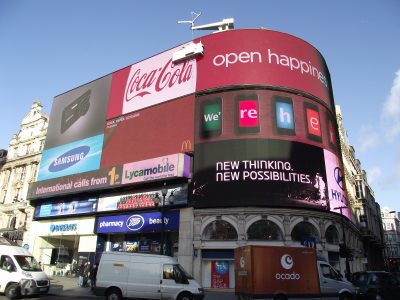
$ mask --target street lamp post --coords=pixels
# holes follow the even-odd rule
[[[346,273],[346,277],[349,281],[350,279],[350,268],[348,251],[346,242],[346,238],[344,224],[344,219],[342,211],[345,208],[347,208],[347,206],[343,206],[334,208],[336,210],[340,210],[341,218],[342,231],[343,241],[343,246],[345,250],[345,259]]]

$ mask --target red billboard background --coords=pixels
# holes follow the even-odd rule
[[[203,42],[205,49],[204,56],[197,59],[197,69],[198,73],[196,91],[201,91],[224,86],[241,85],[264,85],[276,87],[283,87],[304,92],[318,98],[331,109],[333,109],[333,100],[331,96],[331,85],[329,72],[322,56],[313,46],[303,40],[289,34],[268,30],[248,29],[244,30],[233,30],[205,36],[195,40]]]
[[[194,101],[194,94],[177,100],[167,102],[162,105],[158,105],[122,116],[118,118],[110,120],[106,122],[102,156],[101,163],[102,168],[111,166],[120,165],[125,163],[138,161],[170,154],[193,151]]]

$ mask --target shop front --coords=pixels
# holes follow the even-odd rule
[[[202,275],[203,273],[202,283],[204,287],[217,288],[215,289],[235,288],[234,258],[234,253],[233,249],[203,249],[202,252]]]
[[[161,253],[172,256],[176,256],[178,252],[179,232],[179,222],[180,214],[179,210],[171,210],[164,212],[155,211],[149,212],[132,212],[128,214],[123,214],[108,216],[101,216],[97,218],[96,232],[100,240],[104,241],[102,251],[140,252],[143,253]]]
[[[36,226],[37,237],[34,245],[31,245],[34,255],[42,265],[45,272],[50,275],[76,275],[79,264],[83,259],[93,261],[96,251],[97,241],[97,237],[94,233],[95,217],[87,217],[87,218],[55,220],[37,221]]]

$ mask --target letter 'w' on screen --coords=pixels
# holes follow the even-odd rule
[[[200,115],[201,119],[201,136],[204,138],[208,138],[215,137],[221,135],[222,129],[222,119],[223,115],[222,110],[222,99],[218,97],[213,99],[208,99],[202,102]]]

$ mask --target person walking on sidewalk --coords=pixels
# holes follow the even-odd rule
[[[95,288],[96,286],[96,282],[97,270],[97,266],[95,263],[91,271],[91,289]]]
[[[89,261],[85,264],[83,272],[83,287],[87,287],[90,286],[90,263]]]
[[[79,267],[78,274],[78,286],[83,287],[84,271],[85,266],[85,262],[82,262],[81,266]]]

